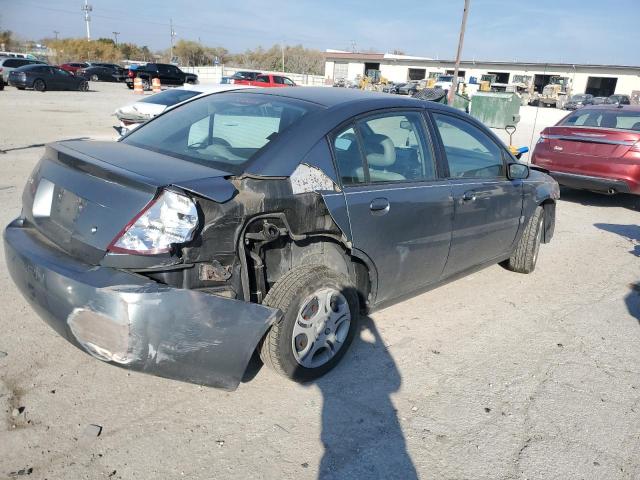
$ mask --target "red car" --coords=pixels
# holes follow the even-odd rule
[[[255,80],[243,79],[234,79],[234,84],[243,85],[249,85],[257,87],[291,87],[297,85],[292,80],[287,77],[281,75],[265,74],[257,75]]]
[[[618,193],[629,193],[640,195],[640,106],[626,106],[600,105],[584,107],[571,113],[555,125],[544,129],[532,155],[532,163],[546,170],[562,185],[569,187],[613,194]]]
[[[71,73],[75,74],[78,70],[88,68],[90,64],[84,63],[67,63],[59,65],[59,69],[60,68]]]

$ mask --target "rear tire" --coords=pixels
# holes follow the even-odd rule
[[[142,80],[142,85],[143,91],[149,91],[151,87],[150,88],[150,84],[148,80]]]
[[[88,82],[85,81],[80,84],[78,88],[80,92],[86,92],[89,90],[89,86]]]
[[[357,320],[359,309],[358,295],[348,279],[324,266],[315,264],[303,266],[289,271],[275,283],[265,298],[263,304],[280,309],[284,314],[280,321],[272,326],[259,345],[259,353],[263,363],[278,373],[295,381],[304,382],[318,378],[336,366],[349,348],[357,330]]]
[[[534,271],[536,265],[544,227],[544,210],[542,206],[538,206],[531,217],[515,250],[510,258],[502,264],[507,268],[513,272],[528,274]]]
[[[36,79],[33,84],[33,89],[40,92],[45,92],[46,90],[46,85],[44,81],[40,79]]]

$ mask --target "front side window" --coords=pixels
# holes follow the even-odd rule
[[[282,77],[283,83],[289,86],[295,86],[295,83],[290,79],[286,77]]]
[[[435,122],[445,149],[451,178],[486,178],[501,177],[505,175],[502,149],[488,136],[477,127],[468,122],[457,117],[439,114],[434,114]]]
[[[274,83],[279,84],[284,84],[283,77],[277,76],[273,76],[274,82]]]
[[[121,141],[129,144],[179,158],[217,167],[233,173],[240,173],[244,165],[253,158],[257,152],[275,139],[283,132],[309,112],[319,108],[309,103],[280,98],[275,98],[269,95],[253,95],[237,93],[223,93],[210,95],[187,103],[157,117],[143,126],[135,130]]]
[[[432,180],[436,178],[435,167],[431,144],[425,141],[426,135],[423,128],[421,114],[413,112],[403,113],[391,113],[356,122],[362,141],[362,147],[368,171],[368,175],[370,183],[396,181],[413,181]]]

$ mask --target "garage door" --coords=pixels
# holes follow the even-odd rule
[[[342,79],[346,79],[348,75],[348,63],[346,62],[336,62],[334,65],[334,74],[333,76],[334,80]]]

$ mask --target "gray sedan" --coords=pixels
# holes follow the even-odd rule
[[[19,289],[44,320],[69,342],[103,362],[152,374],[227,389],[236,389],[255,350],[267,366],[296,381],[309,381],[327,372],[343,358],[356,333],[359,313],[379,309],[498,261],[512,272],[533,272],[541,243],[549,242],[553,236],[558,185],[551,177],[518,161],[491,131],[469,116],[443,105],[410,98],[345,89],[304,88],[296,89],[255,89],[197,97],[161,114],[117,142],[65,141],[51,144],[28,180],[23,197],[23,213],[5,229],[4,239],[8,270]]]

